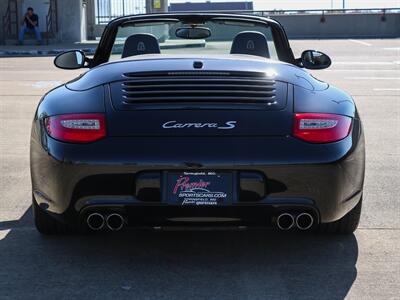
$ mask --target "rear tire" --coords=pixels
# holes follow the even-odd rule
[[[34,220],[34,222],[37,229],[41,234],[49,235],[64,234],[69,233],[72,231],[71,230],[67,225],[62,223],[58,221],[52,217],[47,213],[41,209],[34,199],[33,198],[32,205]]]
[[[319,232],[339,234],[352,234],[357,228],[359,224],[361,214],[362,202],[362,197],[358,204],[348,213],[343,217],[335,222],[327,223],[323,223],[319,225],[318,230]]]

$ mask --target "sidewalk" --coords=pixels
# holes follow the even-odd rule
[[[54,56],[60,53],[68,50],[77,49],[83,50],[87,55],[93,55],[97,47],[98,42],[94,41],[91,43],[84,42],[80,43],[65,43],[45,45],[0,45],[0,57],[8,57],[41,56]]]
[[[96,49],[99,41],[85,41],[80,43],[67,43],[44,45],[0,45],[0,57],[20,57],[43,56],[54,56],[65,51],[75,49],[83,50],[87,55],[94,55]],[[193,47],[205,47],[207,43],[203,40],[187,41],[189,40],[169,40],[164,43],[159,44],[161,49],[171,49]],[[122,51],[123,44],[119,44]]]

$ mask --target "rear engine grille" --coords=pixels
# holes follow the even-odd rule
[[[194,72],[155,72],[127,73],[123,76],[128,79],[119,83],[119,89],[114,83],[113,94],[121,93],[123,105],[148,104],[243,104],[256,104],[266,106],[271,106],[277,104],[276,95],[277,83],[264,75],[264,73],[244,72],[206,72],[202,71]]]

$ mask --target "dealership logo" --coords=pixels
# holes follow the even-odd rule
[[[185,176],[177,179],[177,180],[173,189],[173,194],[177,196],[181,201],[182,205],[218,205],[218,201],[223,201],[223,199],[227,198],[227,193],[218,191],[214,191],[210,190],[211,182],[207,181],[199,180],[191,180],[190,176]]]
[[[217,123],[180,123],[174,120],[172,121],[168,121],[161,126],[165,129],[175,129],[194,128],[198,129],[203,128],[216,129],[221,130],[225,130],[234,129],[236,126],[237,121],[228,121],[223,124]]]
[[[187,177],[182,177],[178,179],[173,190],[173,194],[177,194],[178,191],[182,191],[193,192],[197,190],[201,190],[209,192],[206,188],[210,186],[211,182],[201,180],[192,182],[190,181],[190,177],[186,176]]]

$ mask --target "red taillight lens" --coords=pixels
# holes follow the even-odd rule
[[[309,113],[296,113],[294,119],[294,124],[293,135],[298,138],[308,142],[317,143],[326,143],[340,140],[346,137],[350,132],[352,123],[352,119],[346,116],[331,114]]]
[[[94,113],[96,114],[73,114],[59,115],[46,118],[45,122],[47,133],[52,137],[58,140],[67,142],[84,143],[96,141],[105,137],[106,136],[105,117],[103,114]]]

